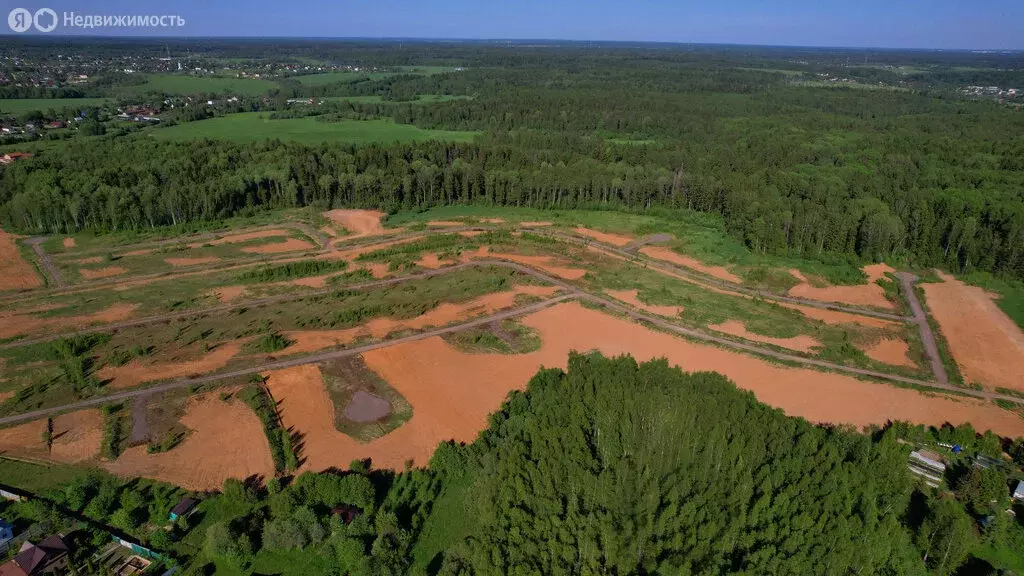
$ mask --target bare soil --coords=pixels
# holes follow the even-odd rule
[[[218,490],[228,478],[244,479],[254,475],[269,479],[274,473],[274,466],[261,423],[256,415],[242,402],[236,399],[222,401],[219,396],[222,390],[189,397],[181,423],[191,431],[181,444],[168,452],[148,454],[145,445],[129,448],[115,461],[103,465],[109,472],[126,477],[145,477],[175,484],[190,490]]]
[[[109,266],[97,269],[87,269],[85,268],[79,269],[79,273],[82,278],[88,280],[92,280],[118,276],[124,274],[128,271],[126,268],[119,266]]]
[[[17,236],[5,232],[0,229],[0,291],[11,290],[22,290],[36,288],[42,285],[42,281],[31,264],[24,260],[16,244]]]
[[[452,262],[440,260],[436,253],[423,253],[420,259],[415,262],[416,265],[430,269],[438,269],[446,265],[452,264]]]
[[[140,249],[131,251],[121,254],[121,257],[135,257],[149,255],[154,253],[156,249],[150,248],[148,249]]]
[[[123,366],[105,366],[97,371],[97,376],[102,380],[110,380],[109,386],[114,389],[124,388],[134,386],[151,381],[185,377],[195,374],[201,374],[220,369],[227,365],[230,360],[239,354],[243,345],[243,341],[230,341],[222,344],[199,359],[174,362],[160,362],[133,360]]]
[[[224,286],[212,290],[212,293],[220,302],[225,303],[230,302],[242,297],[246,291],[246,286]]]
[[[139,304],[117,303],[104,310],[90,314],[78,316],[48,317],[44,318],[28,314],[14,314],[5,318],[3,323],[0,323],[0,339],[10,338],[16,336],[26,335],[46,331],[52,332],[84,328],[94,324],[104,324],[122,321],[128,319],[134,311],[138,308]]]
[[[709,329],[756,342],[765,343],[801,352],[812,352],[814,348],[818,347],[822,344],[813,337],[804,335],[788,338],[780,338],[765,336],[748,331],[742,321],[730,320],[720,324],[708,325]]]
[[[64,248],[72,248],[76,247],[76,242],[74,238],[70,237],[66,237],[62,240],[62,244]]]
[[[554,223],[547,221],[526,221],[519,224],[520,227],[545,227],[552,226]]]
[[[516,254],[490,253],[489,256],[500,259],[515,262],[542,270],[554,276],[568,280],[577,280],[585,276],[587,270],[557,265],[557,261],[554,257],[548,256],[531,256]]]
[[[721,280],[734,283],[741,283],[742,279],[728,270],[727,268],[720,266],[714,266],[705,264],[691,257],[680,254],[668,248],[655,246],[645,246],[638,251],[649,257],[668,262],[672,264],[679,265]]]
[[[85,265],[89,265],[98,264],[104,262],[105,258],[102,256],[92,256],[94,257],[89,257],[78,259],[74,261],[77,264]]]
[[[676,317],[685,310],[682,306],[653,305],[642,302],[638,296],[640,290],[635,289],[631,290],[605,290],[605,293],[618,300],[642,310],[655,314],[668,317]]]
[[[179,257],[165,258],[165,262],[174,267],[182,267],[206,264],[217,262],[221,260],[219,257],[212,256],[208,257]]]
[[[1001,387],[1024,391],[1024,333],[993,301],[983,288],[968,285],[947,274],[939,272],[943,282],[922,284],[930,311],[936,320],[963,375],[966,382],[980,384],[989,388]]]
[[[192,243],[189,248],[201,248],[204,244],[217,245],[246,242],[251,240],[276,237],[288,236],[292,233],[286,229],[271,229],[245,233],[233,234],[229,235],[207,242]]]
[[[18,456],[45,459],[65,463],[77,463],[93,459],[98,455],[102,438],[102,417],[99,410],[89,409],[56,416],[53,420],[52,448],[48,451],[42,437],[47,425],[47,419],[36,420],[12,428],[0,429],[0,454],[7,453]]]
[[[809,318],[820,320],[828,324],[836,325],[847,324],[858,324],[863,326],[881,328],[889,328],[897,325],[898,323],[888,320],[840,311],[822,309],[818,308],[785,302],[776,302],[778,305],[799,311]]]
[[[434,227],[457,227],[467,225],[463,222],[453,221],[430,221],[427,226]]]
[[[802,281],[787,292],[789,296],[811,299],[826,302],[833,302],[861,306],[872,306],[882,308],[892,309],[896,308],[885,296],[884,290],[875,282],[884,276],[886,272],[892,272],[896,270],[883,263],[865,266],[862,270],[868,275],[868,283],[862,285],[817,287],[806,281]]]
[[[573,230],[576,234],[590,238],[608,244],[620,247],[625,246],[635,241],[634,237],[615,234],[602,232],[582,227],[578,227]]]
[[[898,366],[915,367],[918,365],[908,356],[909,346],[905,341],[891,338],[884,338],[864,351],[869,358],[888,364]]]
[[[247,253],[264,254],[272,254],[313,249],[317,247],[308,241],[295,238],[289,238],[285,241],[254,246],[249,246],[241,248],[241,252]]]
[[[350,233],[350,238],[381,234],[386,231],[381,224],[381,219],[386,215],[381,211],[336,209],[323,213],[324,217],[341,226]]]

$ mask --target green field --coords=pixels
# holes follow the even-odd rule
[[[276,87],[276,83],[269,80],[240,78],[198,77],[178,75],[148,75],[146,83],[127,88],[128,92],[135,93],[158,92],[169,94],[226,93],[249,96],[257,96],[263,94]]]
[[[19,114],[31,111],[38,110],[45,111],[50,109],[59,110],[67,108],[75,108],[102,105],[109,100],[105,98],[67,98],[63,99],[0,99],[0,113]]]
[[[478,133],[421,129],[410,125],[396,124],[389,119],[370,120],[366,121],[348,120],[337,122],[321,122],[312,117],[294,119],[270,120],[266,113],[253,112],[230,115],[158,129],[151,132],[153,137],[169,140],[186,140],[204,138],[229,140],[237,142],[248,142],[274,138],[305,143],[318,143],[332,141],[359,143],[380,142],[406,142],[436,140],[469,141]]]

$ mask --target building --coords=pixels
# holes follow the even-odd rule
[[[1018,481],[1018,482],[1013,493],[1013,500],[1018,501],[1024,500],[1024,481]]]
[[[356,518],[362,514],[362,510],[355,506],[344,504],[332,507],[332,514],[339,516],[345,525],[349,525]]]
[[[174,521],[181,517],[187,517],[194,509],[198,502],[194,499],[185,497],[171,509],[169,516],[169,520]]]
[[[0,566],[0,576],[31,576],[62,573],[67,567],[68,548],[60,536],[54,535],[46,538],[37,545],[25,542],[16,556],[10,561]]]
[[[914,474],[922,478],[928,486],[936,488],[941,484],[946,467],[939,455],[929,451],[920,450],[911,452],[908,462],[908,469]]]
[[[13,526],[0,518],[0,549],[3,549],[6,545],[9,542],[13,539],[14,535],[13,530]]]
[[[5,153],[0,159],[0,164],[10,164],[17,160],[33,157],[31,153],[26,153],[12,152],[10,153]]]

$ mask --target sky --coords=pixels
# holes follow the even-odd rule
[[[48,34],[177,35],[208,37],[296,37],[486,39],[557,39],[859,47],[1024,50],[1024,0],[703,0],[357,0],[0,0],[1,15],[7,16],[15,7],[34,12],[45,6],[60,15],[73,12],[77,15],[178,15],[185,19],[184,27],[132,29],[110,28],[87,30],[62,25]],[[6,35],[14,32],[0,21],[0,28]]]

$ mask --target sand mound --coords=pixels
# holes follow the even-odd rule
[[[105,366],[97,372],[97,377],[103,380],[110,380],[109,386],[114,389],[124,388],[138,385],[146,382],[187,377],[193,374],[203,374],[222,368],[242,350],[242,341],[232,341],[222,344],[199,359],[186,361],[159,363],[149,363],[145,364],[138,360],[134,360],[123,366]]]
[[[885,273],[894,271],[894,269],[885,264],[872,264],[862,269],[869,278],[868,284],[849,286],[831,286],[822,288],[816,287],[805,281],[791,288],[787,293],[791,296],[827,302],[842,303],[857,306],[869,306],[892,309],[895,307],[885,296],[884,289],[874,282],[883,277]]]
[[[305,240],[290,238],[283,242],[273,243],[255,246],[248,246],[241,249],[241,252],[247,253],[266,254],[271,254],[313,249],[316,246]]]
[[[578,227],[573,230],[576,234],[590,238],[608,244],[621,247],[629,244],[636,239],[632,237],[602,232],[582,227]]]
[[[182,267],[206,264],[217,262],[221,260],[219,257],[212,256],[208,257],[200,257],[192,258],[186,257],[166,258],[164,261],[174,267]]]
[[[37,420],[6,429],[0,429],[0,454],[5,453],[32,458],[40,458],[65,463],[77,463],[95,458],[99,452],[102,435],[102,417],[99,410],[91,409],[64,414],[54,417],[52,448],[48,451],[43,440],[43,434],[47,424],[47,419]]]
[[[336,209],[323,213],[323,216],[346,229],[350,234],[349,238],[381,234],[385,232],[380,220],[386,215],[381,211]]]
[[[79,269],[79,274],[83,279],[90,280],[106,278],[121,275],[127,272],[127,269],[119,266],[110,266],[98,269]]]
[[[0,324],[0,339],[46,331],[57,332],[64,330],[83,328],[95,324],[102,324],[118,322],[127,319],[138,308],[140,304],[117,303],[104,310],[90,314],[76,316],[48,317],[44,318],[27,314],[14,314],[5,318],[4,322]]]
[[[62,244],[64,248],[73,248],[77,246],[76,240],[71,237],[66,237],[62,240]]]
[[[146,477],[178,485],[190,490],[218,490],[228,478],[244,479],[256,475],[268,479],[274,475],[274,466],[261,424],[257,416],[241,400],[233,399],[227,402],[220,400],[220,390],[189,398],[180,422],[192,431],[180,445],[167,452],[147,455],[146,446],[139,446],[128,449],[116,461],[103,465],[109,471],[123,477]]]
[[[968,285],[947,274],[939,273],[943,283],[921,283],[930,311],[936,320],[967,383],[979,383],[990,388],[1001,387],[1024,390],[1024,373],[1020,370],[1024,363],[1024,333],[993,301],[983,288]]]
[[[682,313],[684,308],[680,306],[650,305],[641,301],[638,296],[639,291],[636,289],[631,290],[605,290],[605,293],[614,298],[637,308],[658,315],[669,317],[675,317]]]
[[[803,352],[812,352],[814,348],[820,346],[820,342],[809,336],[804,335],[788,338],[777,338],[765,336],[750,332],[746,328],[742,322],[735,320],[730,320],[720,324],[707,326],[709,329],[745,339],[762,343],[766,343],[793,350]]]
[[[35,288],[41,286],[42,282],[32,265],[23,259],[15,241],[17,237],[8,233],[0,231],[0,291],[11,290],[21,290]]]
[[[646,246],[640,249],[640,253],[652,258],[668,262],[677,265],[682,266],[724,281],[735,283],[741,283],[742,279],[729,271],[726,267],[707,265],[693,258],[679,254],[667,248],[654,246]]]
[[[890,365],[901,366],[914,367],[917,365],[908,357],[909,346],[905,341],[897,339],[890,339],[886,338],[865,350],[865,354],[870,358]]]

